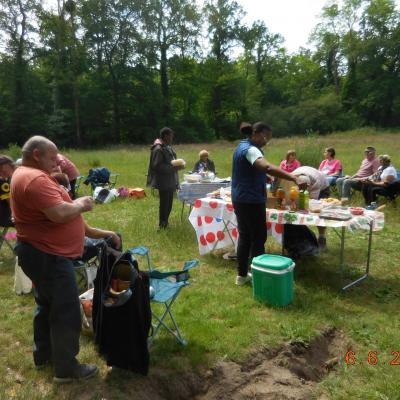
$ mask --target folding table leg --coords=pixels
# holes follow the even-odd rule
[[[369,233],[368,242],[367,261],[366,265],[365,274],[363,275],[359,278],[354,281],[351,282],[343,287],[342,290],[344,291],[353,286],[361,282],[367,278],[369,274],[370,262],[372,243],[373,223],[374,222],[370,222],[370,226]]]

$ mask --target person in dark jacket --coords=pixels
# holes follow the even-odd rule
[[[298,178],[291,174],[269,163],[265,158],[261,148],[266,145],[272,136],[272,128],[263,122],[258,122],[253,125],[246,123],[241,124],[240,131],[248,137],[241,141],[234,152],[232,172],[232,201],[237,219],[239,236],[237,249],[238,273],[236,280],[236,285],[243,285],[251,281],[251,277],[248,273],[249,261],[249,256],[254,257],[265,253],[264,245],[267,237],[266,218],[266,174],[298,183]]]
[[[209,154],[207,150],[201,150],[199,153],[199,159],[195,164],[193,170],[194,173],[209,172],[211,172],[215,174],[215,166],[213,161],[209,159]]]
[[[177,165],[173,165],[172,161],[174,160],[178,161],[175,153],[171,146],[173,141],[174,133],[172,129],[167,127],[165,127],[160,130],[160,137],[156,139],[151,148],[150,162],[149,165],[147,181],[147,186],[158,189],[160,201],[159,206],[159,229],[165,229],[168,225],[168,221],[172,208],[174,194],[179,185],[178,175],[177,171],[184,168],[184,164]]]

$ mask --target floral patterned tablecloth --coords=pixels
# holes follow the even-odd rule
[[[204,198],[195,200],[189,219],[189,220],[195,230],[199,246],[199,252],[201,256],[214,250],[232,245],[236,246],[238,234],[237,227],[237,221],[232,204],[221,199]],[[273,236],[280,244],[282,241],[282,232],[283,228],[282,224],[294,224],[301,225],[335,227],[333,228],[345,227],[351,231],[360,229],[369,230],[371,222],[374,231],[381,230],[384,225],[384,214],[380,212],[366,210],[363,216],[353,216],[350,220],[344,221],[331,220],[320,218],[319,214],[315,213],[290,212],[284,210],[266,209],[266,222],[269,236]]]

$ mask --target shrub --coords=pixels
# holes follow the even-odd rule
[[[305,139],[301,141],[296,143],[295,148],[296,154],[298,158],[302,165],[309,166],[319,169],[318,168],[321,162],[324,146],[318,139],[318,135],[314,133],[311,130],[306,132]]]
[[[9,143],[11,144],[8,144],[7,154],[15,161],[21,157],[22,157],[22,153],[21,148],[18,144],[14,143]]]

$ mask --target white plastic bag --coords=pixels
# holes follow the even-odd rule
[[[106,188],[100,187],[102,186],[97,186],[94,190],[93,194],[93,198],[96,202],[101,203],[105,203],[103,204],[109,203],[114,200],[119,196],[118,190],[114,188],[110,190]]]
[[[18,264],[18,257],[16,257],[15,269],[14,284],[14,289],[15,293],[19,295],[23,294],[27,294],[31,292],[32,288],[32,282],[25,274],[22,269]]]

